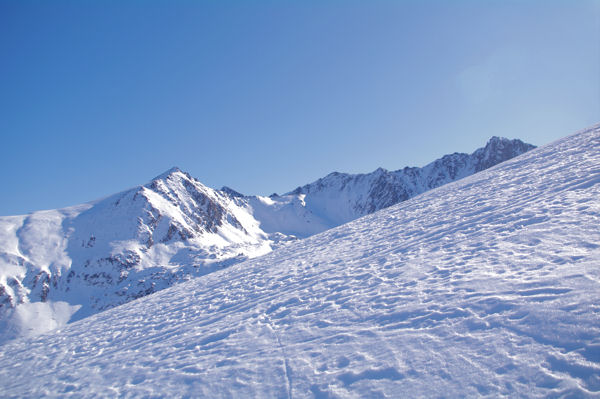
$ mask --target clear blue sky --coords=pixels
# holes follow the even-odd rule
[[[0,215],[17,214],[87,202],[146,182],[175,164],[211,187],[229,186],[247,194],[282,193],[332,172],[369,172],[380,166],[392,170],[407,166],[421,166],[448,152],[471,152],[493,135],[520,138],[539,146],[600,121],[600,1],[168,1],[0,1],[0,133],[2,138]]]

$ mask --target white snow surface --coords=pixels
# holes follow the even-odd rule
[[[0,342],[50,329],[170,286],[176,282],[207,273],[230,264],[270,252],[279,238],[272,239],[259,228],[259,223],[228,196],[205,186],[175,167],[146,184],[89,204],[58,210],[42,211],[23,216],[0,217]]]
[[[0,392],[6,397],[266,397],[299,398],[424,397],[600,397],[600,125],[524,154],[490,169],[328,231],[284,246],[266,255],[191,280],[65,326],[62,330],[5,344],[0,350]]]
[[[485,146],[470,154],[449,154],[422,168],[407,168],[393,172],[379,169],[370,174],[352,175],[335,173],[282,196],[244,196],[230,189],[213,190],[177,168],[172,168],[146,184],[88,204],[62,209],[36,212],[23,216],[0,217],[0,344],[22,335],[30,336],[166,288],[174,284],[263,254],[297,239],[315,234],[407,199],[424,191],[476,172],[530,150],[533,146],[517,140],[492,137]],[[63,309],[79,309],[74,313]]]

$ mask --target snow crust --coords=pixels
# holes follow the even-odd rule
[[[302,237],[306,237],[407,199],[429,189],[476,172],[534,148],[520,141],[493,137],[486,146],[470,154],[450,154],[422,168],[406,168],[392,173],[381,169],[370,174],[352,175],[335,173],[283,196],[245,196],[227,187],[219,191],[208,188],[175,166],[143,186],[136,187],[91,203],[64,209],[36,212],[26,216],[0,217],[0,344],[30,331],[46,331],[42,326],[59,325],[127,302],[196,276],[200,276],[265,253]],[[65,302],[79,309],[69,320],[53,303]],[[18,316],[31,313],[27,309],[35,309],[49,313],[36,318]],[[41,318],[55,321],[59,324],[42,322]]]
[[[334,229],[292,243],[263,256],[191,280],[65,326],[61,331],[6,343],[0,353],[0,384],[4,396],[23,396],[238,397],[335,398],[383,397],[594,397],[600,396],[600,135],[600,126],[596,126],[454,183],[449,184]]]

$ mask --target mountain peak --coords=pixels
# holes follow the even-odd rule
[[[167,178],[172,175],[176,173],[183,173],[179,167],[175,166],[172,167],[166,171],[160,174],[151,180],[162,180]]]
[[[421,168],[409,168],[391,172],[381,167],[370,173],[355,175],[335,172],[282,196],[271,195],[269,200],[262,197],[246,196],[226,186],[217,193],[177,167],[170,168],[146,184],[114,195],[87,207],[79,213],[35,213],[26,219],[0,219],[0,230],[14,232],[0,235],[0,265],[7,258],[11,265],[9,275],[0,270],[0,327],[21,304],[45,301],[59,301],[83,307],[77,318],[107,309],[167,287],[191,275],[202,275],[258,254],[263,254],[288,241],[315,234],[408,199],[428,190],[469,175],[520,154],[533,147],[520,141],[493,137],[485,148],[481,148],[471,155],[454,153]],[[0,328],[0,341],[27,331],[32,326],[38,332],[52,324],[40,322],[18,331]],[[53,241],[44,247],[23,245],[16,251],[13,242],[44,242]],[[49,308],[45,314],[51,321],[57,311]],[[84,296],[79,296],[79,290],[90,291]]]
[[[497,136],[492,136],[488,141],[488,143],[487,144],[499,142],[502,142],[511,141],[511,140],[505,137]]]
[[[535,148],[535,146],[524,142],[518,139],[509,139],[502,137],[492,136],[487,143],[485,147],[477,150],[472,154],[478,161],[476,171],[480,171],[488,168],[507,159],[509,159]]]
[[[220,191],[225,193],[233,197],[243,197],[245,196],[241,193],[227,186],[223,186],[220,190]]]
[[[239,263],[238,246],[229,251],[237,264],[224,269],[227,254],[212,252],[215,258],[200,262],[212,245],[189,252],[179,241],[169,250],[157,245],[138,255],[143,256],[156,249],[159,263],[149,262],[145,273],[137,272],[131,254],[100,256],[101,264],[80,263],[79,273],[89,275],[100,297],[110,281],[108,271],[116,264],[111,280],[116,283],[123,276],[132,284],[117,286],[118,294],[140,286],[150,291],[174,285],[153,295],[69,325],[53,333],[5,344],[0,351],[0,377],[6,397],[60,396],[65,391],[79,397],[106,396],[107,386],[131,396],[185,397],[190,396],[268,397],[300,395],[319,397],[395,397],[401,391],[405,396],[590,397],[599,391],[600,360],[598,353],[600,286],[598,270],[600,232],[597,227],[598,167],[600,160],[600,129],[568,137],[487,172],[421,195],[415,199],[301,241],[292,240],[269,255]],[[48,301],[19,303],[18,320],[32,320],[31,325],[39,325],[44,308],[55,307],[58,319],[71,310],[52,295],[54,277],[40,272],[23,281],[39,282],[35,292],[49,293]],[[13,238],[5,245],[14,248],[14,256],[3,255],[2,262],[14,261],[10,268],[25,267],[33,257],[17,258],[35,242],[29,238],[17,247]],[[33,256],[46,247],[48,218],[39,230],[21,222],[2,233],[41,231]],[[103,238],[96,234],[74,242],[81,252],[96,251]],[[169,278],[208,269],[216,272],[173,285]],[[20,281],[4,279],[6,293],[21,289]],[[272,203],[288,215],[293,207],[255,198],[255,203]],[[175,256],[169,268],[159,268],[169,251]],[[455,164],[438,162],[437,166],[458,166],[462,161],[457,157]],[[61,287],[71,275],[65,272],[56,287]],[[88,378],[100,370],[113,370],[96,378]],[[187,269],[172,270],[185,262],[192,262]],[[323,200],[344,196],[337,191]],[[121,370],[135,370],[130,376]]]
[[[527,148],[532,149],[536,147],[532,145],[527,143],[526,143],[519,139],[509,139],[505,137],[496,136],[492,136],[488,141],[484,148],[495,147],[501,147],[506,145],[510,145],[516,147]]]

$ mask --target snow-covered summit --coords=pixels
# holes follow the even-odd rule
[[[299,237],[307,237],[412,197],[427,190],[476,172],[487,166],[513,157],[533,147],[519,141],[494,138],[485,147],[472,154],[452,154],[421,168],[410,168],[389,172],[381,168],[370,174],[354,175],[335,173],[285,195],[245,196],[228,187],[214,191],[175,166],[145,184],[88,204],[64,209],[38,212],[23,216],[0,217],[0,342],[21,335],[31,335],[124,303],[160,290],[179,282],[266,253]]]
[[[299,187],[284,195],[269,199],[249,199],[250,206],[257,210],[257,219],[263,222],[267,231],[275,230],[304,237],[323,231],[406,200],[431,189],[473,174],[524,153],[536,147],[516,139],[512,140],[496,137],[492,137],[485,146],[470,154],[458,153],[447,155],[421,168],[409,167],[394,171],[379,168],[369,174],[351,174],[334,172],[312,183]],[[262,214],[267,214],[269,218],[263,218]]]
[[[54,327],[53,318],[68,319],[74,311],[74,320],[168,287],[178,281],[209,272],[237,261],[269,252],[271,242],[253,217],[233,202],[228,196],[205,186],[177,168],[173,168],[155,178],[146,185],[136,187],[87,205],[63,210],[35,212],[24,216],[0,218],[0,321],[0,336],[5,339]],[[68,314],[57,315],[53,303],[69,304]]]
[[[223,186],[220,190],[220,191],[225,193],[230,196],[235,197],[244,197],[244,195],[233,189],[227,186]]]
[[[183,173],[187,175],[186,173],[182,171],[179,167],[175,166],[174,166],[152,179],[153,181],[156,180],[164,180],[168,178],[170,176],[179,173]]]
[[[240,263],[68,325],[58,333],[6,344],[0,353],[0,379],[4,395],[19,397],[95,396],[352,398],[367,397],[597,397],[600,392],[600,233],[600,124],[479,173],[344,225],[285,246],[262,257]]]

